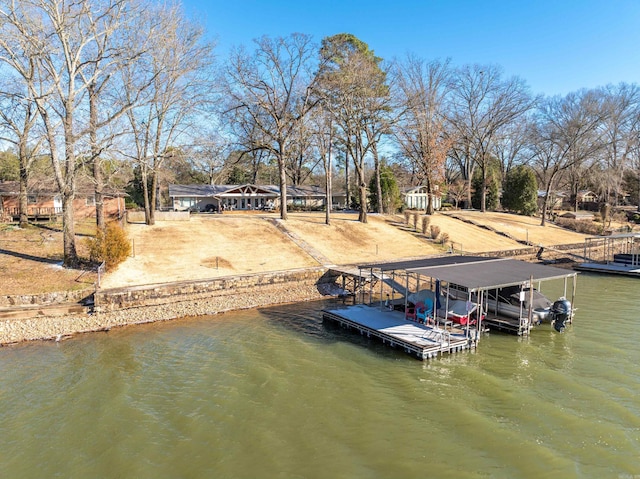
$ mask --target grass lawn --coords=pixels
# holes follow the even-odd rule
[[[153,226],[142,224],[129,224],[126,229],[134,247],[132,256],[100,280],[104,288],[138,285],[318,266],[322,264],[354,264],[430,256],[446,252],[447,245],[440,245],[403,223],[404,217],[370,215],[368,224],[359,223],[355,214],[334,213],[330,226],[324,224],[324,213],[292,213],[284,225],[295,241],[272,224],[279,217],[274,214],[226,214],[220,215],[193,215],[189,221],[162,221]],[[39,224],[23,229],[10,225],[0,225],[0,295],[10,295],[84,289],[91,289],[97,279],[97,273],[61,268],[63,249],[61,224]],[[529,238],[532,243],[547,245],[582,243],[586,236],[551,225],[539,227],[539,219],[501,213],[485,213],[457,210],[456,214],[507,232],[519,239]],[[523,246],[513,240],[443,214],[431,216],[430,223],[449,235],[448,245],[453,243],[456,250],[471,253],[519,248]],[[77,248],[80,257],[87,258],[85,237],[95,235],[95,225],[89,220],[76,224]],[[311,246],[312,254],[305,250],[305,245]]]

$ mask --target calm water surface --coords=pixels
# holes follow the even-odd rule
[[[640,478],[640,293],[640,280],[582,275],[578,279],[577,318],[564,334],[555,333],[548,325],[537,328],[527,340],[500,334],[484,336],[476,352],[465,352],[424,363],[377,343],[321,322],[320,308],[332,305],[328,302],[282,306],[83,335],[60,343],[34,343],[0,349],[0,478],[347,478]],[[562,285],[552,285],[543,291],[557,297]]]

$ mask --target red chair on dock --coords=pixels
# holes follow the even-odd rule
[[[419,308],[424,306],[422,302],[418,302],[418,303],[414,305],[410,303],[408,304],[406,309],[405,312],[405,318],[409,320],[416,321],[418,320],[417,316],[417,312]]]

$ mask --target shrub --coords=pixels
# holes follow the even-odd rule
[[[95,238],[88,239],[88,245],[90,260],[97,263],[105,262],[106,271],[114,268],[124,261],[129,255],[131,251],[131,246],[125,231],[116,223],[108,223],[104,231],[98,231]]]
[[[414,230],[417,230],[417,226],[418,222],[419,213],[413,213],[413,222]]]
[[[444,244],[448,242],[450,238],[450,236],[448,233],[444,232],[440,234],[439,239],[440,243],[444,245]]]
[[[441,229],[440,228],[439,226],[435,225],[431,225],[430,229],[431,237],[434,240],[436,240],[440,234]]]
[[[404,213],[404,214],[405,223],[408,227],[411,216],[411,212],[405,210]]]
[[[428,230],[429,222],[430,224],[430,219],[428,216],[424,216],[422,219],[421,230],[422,230],[422,234],[426,235]]]
[[[616,212],[612,214],[612,219],[614,222],[621,223],[626,223],[628,220],[627,214],[623,211],[616,211]]]
[[[602,233],[603,225],[589,220],[578,220],[563,218],[559,218],[555,221],[557,225],[580,233],[591,235],[599,235]]]

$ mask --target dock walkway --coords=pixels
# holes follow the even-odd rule
[[[360,304],[343,309],[323,310],[323,319],[336,322],[342,326],[359,331],[361,335],[378,338],[385,344],[404,349],[408,354],[412,354],[423,360],[433,358],[443,354],[456,352],[475,347],[475,340],[466,337],[464,330],[450,327],[445,328],[437,326],[425,325],[405,320],[403,312],[383,310],[379,308]],[[476,335],[476,329],[472,329],[472,336]]]
[[[574,266],[576,270],[588,272],[602,273],[615,274],[636,277],[640,277],[640,267],[637,265],[611,262],[609,263],[584,263]]]

